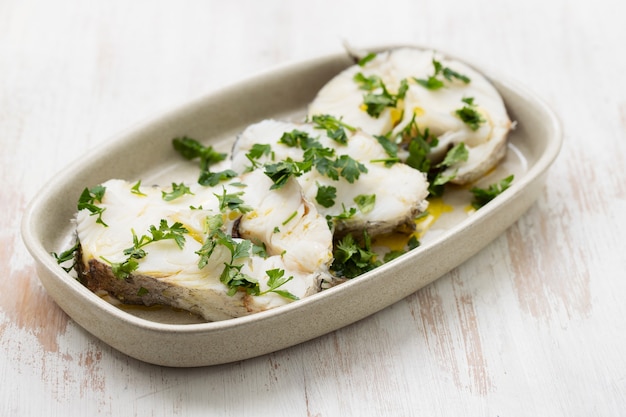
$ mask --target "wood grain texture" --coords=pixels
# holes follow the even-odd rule
[[[621,0],[577,1],[528,1],[390,0],[383,3],[318,1],[312,2],[262,1],[70,1],[3,0],[0,4],[0,241],[0,416],[171,416],[175,415],[396,416],[424,415],[555,416],[620,416],[626,408],[626,244],[626,179],[626,57],[624,53],[626,5]],[[121,130],[162,111],[276,65],[342,50],[344,39],[356,46],[392,43],[419,43],[458,55],[523,84],[543,97],[559,113],[566,141],[539,201],[514,225],[480,253],[433,284],[386,309],[351,326],[292,348],[238,363],[198,369],[167,369],[135,361],[103,344],[68,319],[40,286],[32,260],[21,242],[19,224],[24,208],[47,179]]]

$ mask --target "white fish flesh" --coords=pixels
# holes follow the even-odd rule
[[[271,180],[261,172],[255,171],[231,180],[228,184],[209,187],[193,184],[188,186],[188,192],[170,201],[163,199],[175,187],[140,187],[139,192],[133,192],[133,184],[120,180],[110,180],[102,184],[105,190],[102,200],[92,202],[98,208],[100,216],[87,209],[78,210],[76,221],[80,247],[78,263],[79,279],[94,292],[105,291],[127,304],[168,305],[193,312],[210,321],[228,319],[273,308],[320,291],[321,280],[329,278],[328,267],[332,260],[332,235],[325,220],[311,203],[306,200],[298,183],[290,179],[282,189],[270,190]],[[123,265],[130,259],[127,249],[140,246],[143,235],[150,242],[141,248],[146,256],[136,258],[136,268],[125,275],[115,274],[111,267]],[[163,221],[166,233],[174,224],[185,229],[178,243],[175,239],[155,239],[150,229],[158,231]],[[246,283],[258,283],[256,294],[246,290],[245,286],[226,285],[223,280],[229,273],[235,277],[246,277]],[[281,272],[283,280],[293,277],[272,291],[272,286],[279,282]],[[273,285],[270,275],[275,275]]]
[[[432,149],[431,158],[436,162],[440,161],[451,147],[463,142],[468,152],[468,158],[447,168],[443,175],[454,175],[453,183],[462,184],[472,182],[493,168],[505,156],[507,135],[512,125],[501,97],[498,92],[484,76],[464,63],[444,57],[433,51],[408,48],[401,48],[377,54],[375,58],[363,64],[351,66],[333,78],[320,90],[308,109],[309,116],[327,114],[340,118],[347,124],[361,128],[372,135],[397,134],[414,120],[421,130],[428,128],[432,134],[438,137],[438,145]],[[356,74],[362,74],[361,80],[378,78],[392,97],[400,92],[404,81],[407,89],[403,97],[381,110],[379,114],[371,114],[364,103],[365,94],[384,95],[383,88],[378,84],[371,84],[372,90],[367,91],[367,83],[355,81]],[[457,111],[465,107],[479,117],[482,122],[475,124],[465,122]],[[440,83],[439,88],[428,89],[417,80],[428,81],[431,76]],[[441,66],[436,74],[435,62]],[[471,98],[471,104],[462,101]]]
[[[244,172],[253,165],[250,156],[251,150],[257,145],[268,145],[271,150],[254,161],[260,165],[275,163],[282,161],[304,161],[306,151],[301,145],[292,146],[280,141],[284,134],[299,132],[305,134],[314,145],[333,152],[326,162],[332,166],[332,161],[346,157],[361,164],[366,169],[355,179],[341,175],[335,179],[314,167],[297,177],[306,199],[315,203],[318,211],[321,215],[334,221],[334,233],[338,235],[354,232],[362,233],[364,229],[372,236],[377,234],[400,230],[412,231],[415,225],[414,218],[427,207],[428,184],[424,174],[402,163],[388,164],[381,162],[389,159],[389,155],[377,140],[363,131],[344,129],[346,136],[345,144],[330,138],[325,130],[311,123],[303,123],[299,124],[273,120],[265,120],[247,127],[236,141],[232,154],[232,168],[238,172]],[[319,192],[326,187],[335,189],[333,202],[320,203]],[[358,204],[359,199],[368,199],[372,203],[364,207]]]

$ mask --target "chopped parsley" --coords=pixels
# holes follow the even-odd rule
[[[469,190],[473,195],[472,207],[478,209],[482,207],[492,200],[504,191],[509,188],[514,179],[514,175],[510,175],[496,183],[490,185],[486,188],[473,187]]]
[[[298,212],[296,209],[286,220],[285,219],[282,223],[283,226],[287,225],[291,220],[297,216]]]
[[[244,200],[240,198],[245,192],[227,193],[226,187],[223,187],[223,191],[221,195],[213,193],[218,198],[220,211],[223,212],[227,209],[231,211],[239,211],[240,213],[244,213],[252,211],[252,207],[245,204]]]
[[[272,180],[273,184],[269,189],[278,189],[284,186],[291,177],[296,177],[302,175],[303,172],[299,164],[288,158],[288,159],[271,164],[266,164],[264,173]]]
[[[299,298],[288,291],[282,290],[277,289],[293,279],[293,276],[285,277],[285,271],[281,269],[273,269],[265,271],[268,277],[267,284],[269,288],[266,290],[254,295],[262,295],[271,292],[275,293],[285,298],[293,300],[298,300]]]
[[[460,142],[452,147],[447,153],[443,161],[436,165],[436,169],[429,173],[429,191],[432,196],[440,196],[443,192],[443,186],[449,182],[456,178],[457,170],[456,170],[450,174],[444,175],[444,171],[456,164],[462,162],[467,161],[469,154],[464,142]]]
[[[295,129],[290,132],[284,132],[280,139],[279,138],[278,143],[283,144],[290,147],[299,147],[303,149],[310,147],[310,142],[312,139],[307,132],[302,131]]]
[[[74,268],[76,264],[76,254],[79,249],[80,245],[79,241],[75,241],[77,242],[70,248],[58,254],[56,252],[52,252],[53,257],[55,258],[57,262],[66,272],[70,272]],[[67,267],[62,266],[62,264],[69,261],[73,261],[71,265]]]
[[[105,227],[109,227],[102,219],[102,215],[105,209],[96,205],[96,203],[101,203],[107,188],[101,185],[96,186],[91,188],[85,188],[81,194],[78,201],[77,207],[78,211],[86,209],[92,213],[89,215],[98,215],[96,223],[103,225]]]
[[[479,111],[478,111],[473,97],[467,97],[462,99],[462,102],[466,104],[460,109],[456,110],[456,114],[463,122],[469,126],[471,130],[475,131],[486,121]]]
[[[272,145],[266,144],[255,143],[251,148],[245,155],[247,159],[251,162],[251,166],[248,168],[250,172],[260,166],[258,160],[265,156],[270,155],[272,151],[271,146]]]
[[[345,208],[345,204],[342,203],[342,212],[337,215],[331,216],[333,215],[326,215],[327,224],[331,230],[332,230],[336,222],[339,222],[350,219],[356,215],[358,211],[356,207]]]
[[[191,160],[196,158],[200,158],[200,164],[203,171],[208,169],[210,165],[223,161],[226,157],[226,153],[220,153],[215,151],[212,146],[205,146],[198,141],[194,139],[185,136],[181,138],[174,138],[172,142],[174,149],[186,159]]]
[[[223,181],[234,178],[238,175],[234,170],[228,169],[222,171],[216,172],[212,172],[208,170],[202,171],[198,180],[198,183],[204,186],[214,186],[218,184]]]
[[[442,64],[433,57],[432,62],[435,72],[426,79],[422,79],[414,78],[415,81],[422,86],[430,90],[437,90],[445,86],[444,79],[448,81],[452,81],[456,79],[466,84],[470,83],[470,78],[442,65]]]
[[[302,160],[296,161],[290,158],[273,163],[265,163],[264,168],[265,174],[272,180],[273,184],[269,189],[278,189],[285,185],[290,177],[298,177],[314,168],[321,174],[335,180],[342,177],[351,183],[359,179],[360,174],[368,171],[364,165],[347,155],[336,156],[335,149],[323,147],[319,140],[312,138],[305,132],[294,130],[284,134],[278,142],[291,147],[298,147],[304,150]],[[342,123],[336,119],[324,118],[326,116],[319,116],[323,121]]]
[[[352,278],[374,269],[383,263],[376,259],[376,255],[371,249],[371,240],[367,232],[363,230],[363,237],[361,242],[357,242],[352,234],[348,234],[338,241],[334,249],[334,259],[330,269],[339,277]]]
[[[390,166],[400,161],[400,159],[398,156],[398,145],[391,140],[385,136],[379,135],[374,137],[384,149],[386,153],[389,157],[384,159],[371,160],[372,163],[377,162],[384,162],[386,166]]]
[[[191,191],[189,187],[183,183],[177,184],[172,182],[172,191],[168,192],[162,191],[162,199],[169,202],[181,197],[186,194],[195,195]]]
[[[154,242],[165,240],[173,240],[181,250],[184,246],[185,242],[184,234],[189,232],[180,222],[175,222],[170,226],[165,219],[161,219],[158,229],[154,224],[149,227],[149,235],[143,235],[139,238],[132,229],[133,245],[122,252],[128,257],[123,262],[116,263],[103,258],[110,266],[114,275],[120,279],[125,279],[129,277],[131,273],[137,269],[139,265],[137,260],[144,258],[147,254],[143,247]]]
[[[315,199],[317,203],[326,208],[332,207],[335,203],[337,189],[332,186],[324,186],[318,184],[318,187]]]
[[[427,173],[431,170],[431,162],[428,157],[431,151],[431,148],[438,144],[438,139],[431,134],[428,128],[427,128],[422,132],[415,119],[416,116],[414,112],[411,120],[402,130],[399,134],[402,141],[408,144],[408,149],[409,155],[406,161],[406,164],[422,172]]]
[[[382,79],[376,75],[372,75],[368,77],[360,72],[354,75],[353,80],[358,84],[360,89],[367,91],[372,91],[378,88],[381,88],[383,84]]]
[[[174,138],[172,142],[174,149],[186,159],[189,160],[199,158],[201,171],[200,175],[198,179],[198,183],[204,186],[212,186],[216,185],[220,182],[237,176],[237,173],[231,170],[226,170],[214,173],[210,170],[210,166],[216,163],[223,161],[226,157],[226,153],[216,152],[212,146],[205,146],[196,140],[185,136],[181,138]]]
[[[267,284],[269,288],[261,292],[258,280],[242,271],[244,265],[238,262],[243,259],[248,258],[251,253],[266,258],[267,253],[264,245],[257,245],[246,239],[238,241],[221,230],[222,223],[214,217],[207,218],[208,230],[207,237],[201,249],[195,253],[200,255],[198,266],[201,270],[207,265],[209,259],[218,245],[227,248],[231,256],[230,262],[224,262],[224,268],[220,275],[220,281],[229,288],[227,294],[232,297],[239,291],[244,291],[248,294],[258,296],[273,292],[283,297],[293,300],[298,300],[296,296],[287,291],[278,289],[294,277],[284,277],[284,271],[279,269],[266,270],[268,280]]]
[[[146,194],[140,191],[141,181],[140,179],[137,183],[135,183],[131,189],[131,193],[140,196],[146,196]]]
[[[368,53],[368,54],[361,58],[357,63],[360,67],[364,67],[367,63],[373,60],[377,55],[376,53]]]
[[[409,87],[407,79],[401,79],[400,85],[396,94],[390,93],[382,80],[378,76],[365,77],[360,71],[352,79],[359,85],[360,89],[368,91],[363,97],[363,103],[368,114],[377,119],[386,108],[390,107],[392,108],[397,107],[398,101],[404,99]]]
[[[346,179],[350,183],[352,183],[358,179],[361,173],[366,173],[368,172],[367,168],[363,164],[359,162],[347,155],[342,155],[335,160],[334,167],[340,169],[340,175]]]
[[[348,140],[346,129],[353,133],[357,129],[330,115],[313,115],[311,120],[315,128],[325,130],[328,137],[341,144],[347,144]]]
[[[370,212],[374,209],[376,201],[376,194],[365,195],[367,194],[360,194],[354,198],[354,202],[356,203],[359,210],[364,214],[366,214]]]

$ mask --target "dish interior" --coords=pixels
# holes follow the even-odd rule
[[[274,71],[222,90],[121,135],[110,142],[94,150],[64,170],[43,189],[29,217],[33,223],[31,227],[39,245],[39,254],[62,251],[72,245],[74,240],[74,225],[72,220],[76,210],[76,202],[82,190],[113,178],[119,178],[131,181],[141,180],[144,185],[186,181],[195,182],[199,171],[195,161],[186,161],[173,150],[171,143],[173,138],[187,135],[228,154],[238,133],[248,125],[267,118],[295,121],[303,121],[306,107],[324,83],[340,71],[353,63],[347,56],[338,55]],[[554,125],[528,127],[527,122],[543,117],[542,110],[530,106],[523,93],[502,82],[492,80],[504,99],[511,118],[518,123],[510,135],[506,159],[497,168],[478,182],[478,186],[486,186],[511,174],[515,174],[514,188],[523,186],[528,173],[544,158],[547,146],[555,147],[544,139],[553,134]],[[444,210],[421,240],[422,245],[416,250],[421,251],[471,222],[476,213],[467,210],[472,196],[466,187],[447,189],[443,202],[450,209]],[[117,303],[117,307],[127,314],[156,323],[175,324],[203,323],[201,319],[189,313],[165,307],[143,307],[122,305]],[[74,279],[52,263],[52,258],[45,260],[41,255],[39,260],[60,279],[70,280]],[[45,208],[53,209],[44,215]],[[103,297],[108,303],[113,301]]]

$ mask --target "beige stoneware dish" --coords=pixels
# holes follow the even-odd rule
[[[456,204],[456,215],[440,221],[420,247],[375,270],[343,284],[279,308],[246,317],[204,324],[189,314],[164,308],[158,309],[118,307],[88,290],[58,266],[51,253],[67,249],[73,238],[73,218],[78,197],[84,187],[98,184],[112,178],[141,179],[144,184],[196,179],[197,166],[181,159],[172,149],[171,138],[187,135],[227,151],[240,131],[248,125],[266,118],[302,120],[306,106],[329,79],[354,62],[345,54],[337,54],[275,69],[204,97],[118,136],[64,169],[43,187],[28,207],[22,222],[22,234],[28,249],[34,258],[40,280],[52,298],[77,323],[99,339],[131,357],[154,364],[177,367],[188,367],[220,364],[251,358],[301,343],[353,323],[394,303],[422,288],[474,255],[518,219],[541,194],[548,169],[558,154],[562,140],[560,126],[553,112],[539,99],[525,89],[483,71],[502,95],[512,120],[518,123],[511,135],[507,159],[494,175],[515,172],[515,180],[510,188],[486,206],[470,215],[461,207],[470,200]]]

